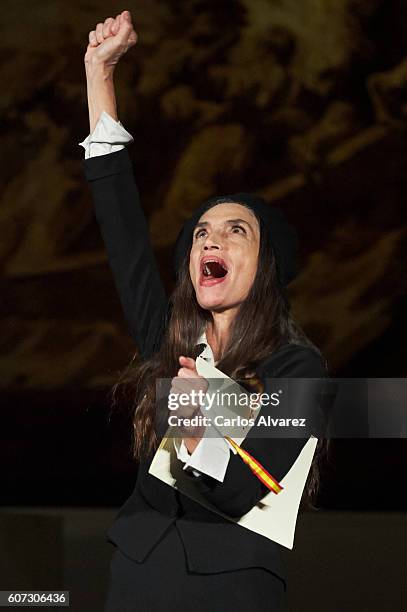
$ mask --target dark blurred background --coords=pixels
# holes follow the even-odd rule
[[[256,191],[284,209],[301,234],[302,273],[289,288],[294,314],[325,354],[335,377],[397,377],[406,375],[406,335],[405,260],[407,168],[407,9],[403,1],[221,1],[141,1],[128,4],[140,40],[116,70],[119,118],[136,140],[130,149],[161,272],[170,291],[170,248],[183,220],[205,198],[222,192]],[[0,437],[0,485],[3,504],[118,505],[132,487],[136,467],[130,461],[128,423],[121,417],[109,417],[109,390],[136,350],[128,333],[107,261],[82,167],[84,149],[77,145],[89,132],[83,59],[89,29],[124,8],[119,3],[86,1],[68,5],[61,1],[12,4],[3,10],[1,79],[6,84],[1,95],[2,170],[1,191],[1,330],[0,339],[2,422]],[[336,440],[320,503],[331,508],[400,508],[405,497],[397,483],[401,476],[405,443],[395,440]],[[376,478],[384,478],[390,485],[384,495],[377,495]]]
[[[166,287],[171,290],[170,250],[180,225],[201,200],[220,192],[255,191],[282,207],[301,235],[302,272],[289,288],[294,313],[308,334],[326,355],[333,377],[406,377],[406,303],[405,290],[407,158],[407,6],[402,0],[233,0],[214,1],[141,0],[124,5],[114,1],[38,1],[32,4],[17,0],[2,8],[0,73],[3,84],[1,95],[1,301],[0,360],[1,364],[0,497],[2,506],[121,506],[134,485],[137,466],[129,458],[130,427],[123,415],[109,416],[109,390],[136,350],[126,328],[81,165],[85,150],[77,145],[89,132],[83,59],[89,31],[106,18],[129,8],[140,40],[116,70],[119,118],[135,140],[130,151],[154,246]],[[326,468],[319,504],[327,510],[405,510],[404,490],[406,446],[404,440],[337,440],[333,441],[330,466]]]

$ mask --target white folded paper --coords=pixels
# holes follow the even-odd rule
[[[248,529],[266,537],[289,549],[293,548],[296,523],[301,498],[311,465],[318,439],[311,436],[303,448],[289,471],[280,482],[284,489],[277,494],[271,491],[262,498],[249,512],[238,519],[231,519],[206,500],[195,485],[194,480],[187,476],[183,470],[181,463],[177,458],[173,443],[173,438],[176,433],[176,429],[170,427],[156,452],[148,472],[157,478],[188,496],[208,509]],[[239,385],[215,367],[198,357],[196,361],[198,373],[208,379],[223,378],[228,379],[225,383],[229,386]],[[231,436],[240,445],[250,429],[247,429]],[[239,414],[233,407],[233,414]]]

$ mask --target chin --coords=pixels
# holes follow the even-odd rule
[[[223,311],[234,306],[228,302],[223,298],[219,296],[207,296],[197,295],[197,302],[203,309],[213,311]]]
[[[208,310],[211,310],[221,306],[222,305],[220,301],[218,300],[205,299],[199,298],[197,296],[197,301],[201,308]]]

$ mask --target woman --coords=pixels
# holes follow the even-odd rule
[[[196,367],[196,356],[204,353],[209,362],[233,379],[240,379],[248,390],[257,389],[272,393],[272,377],[324,378],[327,371],[320,354],[291,319],[285,287],[295,275],[296,236],[279,211],[251,194],[216,197],[205,202],[184,226],[177,242],[176,260],[177,283],[169,305],[156,268],[127,150],[122,146],[127,134],[118,123],[112,73],[119,59],[137,40],[128,10],[114,18],[109,18],[90,33],[85,57],[91,137],[82,143],[86,149],[85,172],[91,188],[96,212],[129,327],[137,345],[142,363],[130,366],[114,391],[122,390],[132,405],[134,430],[134,456],[140,461],[135,489],[108,531],[109,540],[116,546],[111,565],[111,577],[105,611],[111,612],[176,610],[180,612],[208,610],[283,610],[285,605],[285,572],[278,544],[223,517],[217,511],[237,520],[251,509],[270,491],[223,439],[223,457],[210,468],[211,442],[203,437],[205,427],[185,432],[181,447],[177,448],[178,461],[186,467],[185,456],[192,460],[186,471],[197,490],[217,510],[212,512],[148,473],[152,458],[167,427],[166,419],[156,418],[155,387],[157,378],[172,378],[172,390],[180,390],[179,383],[206,386]],[[279,481],[285,476],[305,444],[307,439],[254,437],[252,430],[241,445]],[[320,413],[321,407],[315,404],[315,381],[302,389],[295,401],[301,411]],[[315,463],[306,487],[309,495],[315,487],[317,472]],[[220,467],[222,475],[213,473]]]

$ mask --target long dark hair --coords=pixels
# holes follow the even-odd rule
[[[122,373],[112,390],[112,408],[123,405],[129,410],[133,428],[131,456],[136,460],[141,460],[153,454],[160,442],[155,426],[156,412],[156,380],[175,377],[179,367],[179,355],[196,356],[196,341],[208,323],[212,321],[212,314],[198,304],[189,273],[189,252],[185,257],[178,272],[176,286],[170,298],[169,318],[159,348],[151,357],[142,362],[136,361],[136,356]],[[306,335],[300,326],[290,315],[290,304],[285,287],[281,285],[278,277],[275,258],[266,227],[256,214],[260,228],[260,240],[257,273],[248,295],[242,303],[230,329],[228,343],[216,367],[232,378],[245,383],[257,391],[261,382],[256,376],[256,366],[286,343],[300,344],[316,351],[327,365],[320,351]],[[318,492],[320,481],[320,465],[327,458],[328,445],[326,440],[320,438],[302,498],[302,507],[315,508],[313,502]]]

